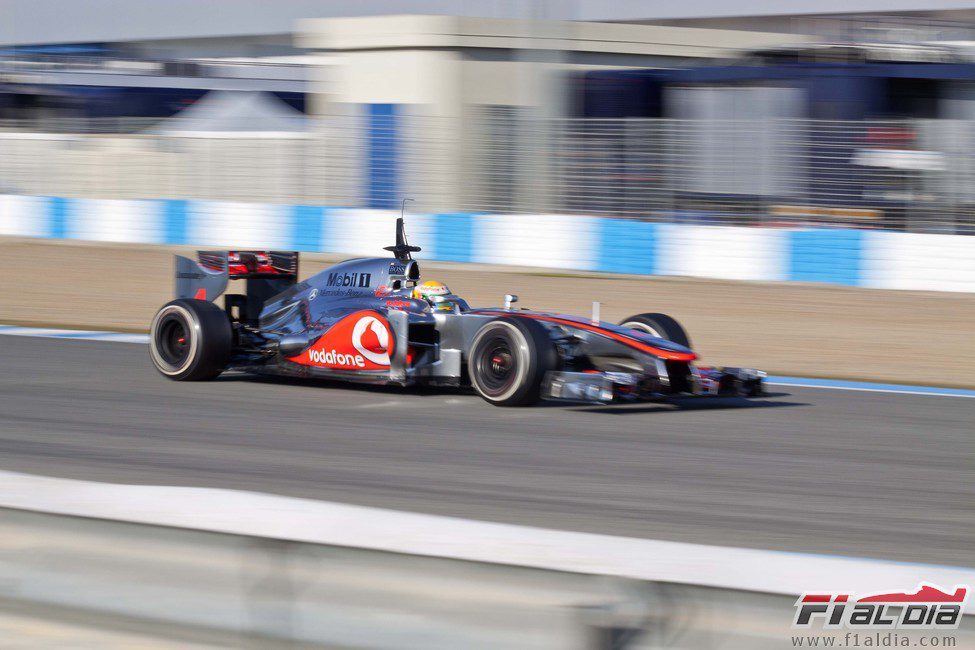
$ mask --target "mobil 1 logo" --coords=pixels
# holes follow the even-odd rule
[[[351,287],[368,288],[371,284],[371,273],[361,273],[357,272],[349,273],[345,273],[333,272],[328,274],[327,281],[327,287]]]

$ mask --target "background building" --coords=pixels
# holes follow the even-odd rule
[[[225,199],[389,209],[410,195],[419,210],[597,214],[660,221],[759,223],[838,221],[847,225],[940,230],[964,229],[971,200],[970,116],[975,115],[975,68],[962,3],[893,3],[882,16],[879,3],[748,5],[749,17],[718,2],[663,8],[652,2],[488,2],[280,2],[271,10],[266,3],[121,3],[104,0],[91,4],[84,20],[75,5],[5,2],[8,19],[0,32],[0,116],[7,155],[0,164],[0,186],[8,191],[70,196]]]

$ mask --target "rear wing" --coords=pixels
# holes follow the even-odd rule
[[[198,251],[199,265],[214,271],[221,271],[226,270],[230,279],[279,278],[283,276],[290,276],[297,277],[298,269],[298,252],[269,251]]]
[[[230,280],[246,280],[246,296],[228,296],[226,302],[228,310],[233,306],[240,308],[240,318],[246,320],[256,320],[265,301],[297,283],[299,260],[299,252],[271,251],[197,251],[198,261],[182,256],[175,256],[175,298],[189,298],[213,301],[225,292]]]

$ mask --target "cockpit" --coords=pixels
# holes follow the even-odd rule
[[[470,310],[468,303],[461,297],[453,293],[447,285],[435,280],[421,281],[419,264],[413,260],[393,261],[389,269],[388,285],[376,295],[389,297],[385,302],[387,307],[412,311],[428,311],[436,313],[461,313]]]

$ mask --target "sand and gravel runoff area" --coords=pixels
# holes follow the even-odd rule
[[[424,277],[443,281],[475,306],[501,305],[505,293],[519,294],[523,307],[589,315],[593,300],[600,300],[602,319],[614,321],[639,312],[665,312],[684,323],[704,364],[752,366],[780,374],[975,388],[975,294],[966,293],[877,290],[811,284],[738,282],[685,278],[625,276],[425,262]],[[173,296],[173,253],[192,253],[192,249],[158,246],[142,246],[0,238],[3,278],[0,284],[0,323],[87,329],[146,331],[153,312]],[[301,277],[305,277],[338,260],[339,256],[309,254],[301,256]]]

